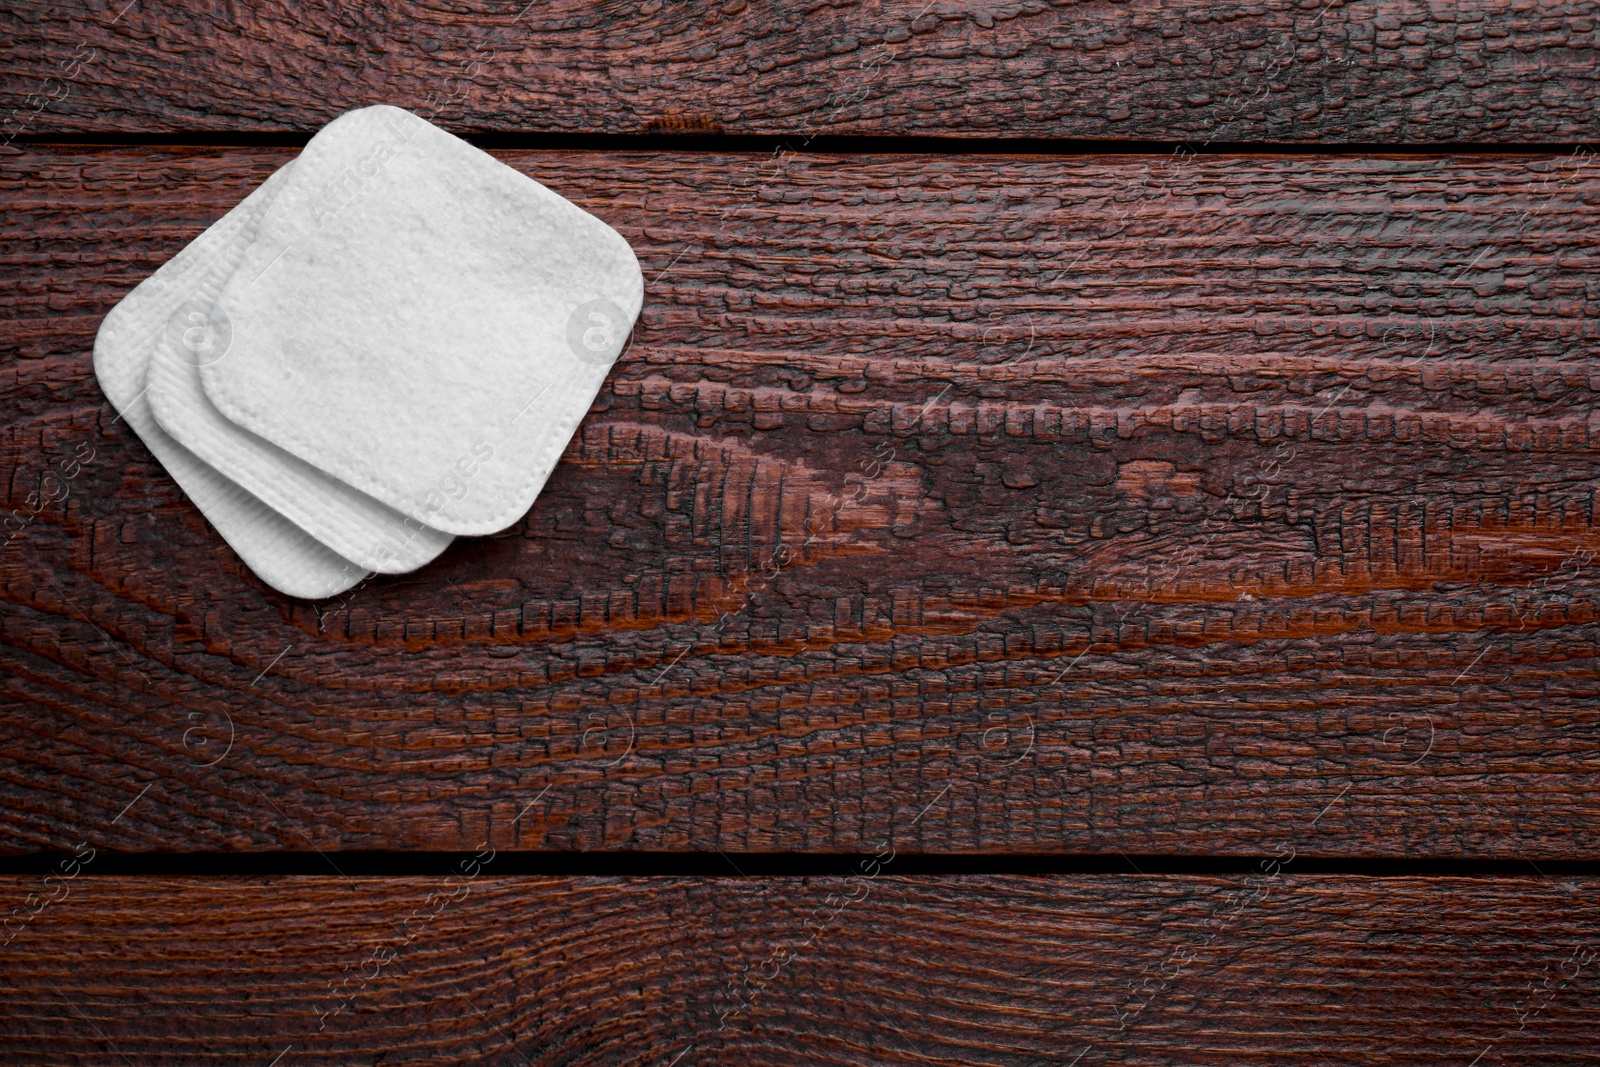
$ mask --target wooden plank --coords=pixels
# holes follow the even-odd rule
[[[1571,1064],[1592,1062],[1598,1034],[1592,1008],[1600,947],[1594,880],[1294,877],[1275,872],[1233,877],[895,877],[878,866],[846,879],[498,879],[487,873],[440,878],[152,879],[0,880],[5,901],[57,897],[17,930],[0,967],[0,1045],[10,1062],[137,1065],[178,1062],[303,1065],[357,1063],[612,1064],[1214,1064]]]
[[[1590,140],[1597,131],[1595,5],[1591,0],[1513,4],[1477,0],[1433,4],[1270,2],[1220,5],[1202,0],[969,4],[951,0],[773,5],[737,2],[601,5],[574,0],[433,5],[393,0],[358,5],[312,2],[153,4],[135,0],[19,1],[0,9],[0,41],[8,41],[0,84],[0,137],[78,132],[310,131],[352,107],[381,102],[403,105],[464,133],[735,133],[806,138],[820,134],[1032,137],[1183,141],[1560,143]]]
[[[501,157],[601,215],[635,244],[650,284],[637,335],[533,511],[502,536],[462,540],[430,567],[318,604],[285,599],[254,582],[102,400],[88,364],[94,329],[115,301],[289,156],[280,149],[37,149],[1,162],[5,338],[0,484],[16,530],[0,556],[0,719],[5,848],[227,849],[493,848],[725,850],[1264,853],[1484,857],[1592,855],[1600,839],[1596,701],[1597,256],[1600,187],[1579,162],[1552,158],[841,157],[510,152]]]

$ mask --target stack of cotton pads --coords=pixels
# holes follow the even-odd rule
[[[642,303],[642,275],[627,241],[609,227],[543,186],[407,111],[379,106],[347,113],[320,131],[301,153],[133,291],[107,315],[95,342],[95,372],[107,397],[239,556],[270,586],[295,596],[324,597],[349,588],[372,572],[399,573],[423,566],[459,535],[488,535],[517,521],[531,505],[622,348]]]

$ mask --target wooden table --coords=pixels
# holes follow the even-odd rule
[[[189,3],[13,0],[0,15],[3,305],[0,813],[0,1061],[18,1064],[1478,1064],[1600,1063],[1600,703],[1597,699],[1600,251],[1595,2],[897,3]],[[98,322],[119,299],[349,107],[396,103],[466,136],[616,227],[636,248],[648,285],[636,335],[530,514],[499,536],[459,541],[431,566],[317,603],[277,595],[244,568],[99,393],[89,357]]]

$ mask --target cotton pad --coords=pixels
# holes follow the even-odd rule
[[[340,555],[381,573],[400,573],[416,569],[435,558],[454,538],[403,514],[350,487],[226,419],[210,403],[200,384],[200,364],[226,358],[235,338],[232,322],[216,294],[251,244],[262,212],[285,185],[276,181],[238,207],[239,225],[231,239],[186,275],[182,290],[175,290],[164,304],[141,305],[140,311],[165,317],[166,329],[154,336],[149,362],[147,398],[156,419],[172,438]]]
[[[145,392],[148,361],[154,338],[165,333],[167,315],[150,310],[165,307],[172,294],[181,291],[191,274],[238,235],[245,217],[270,193],[285,172],[281,170],[140,285],[106,316],[97,334],[94,351],[95,376],[114,407],[246,565],[267,584],[294,597],[322,598],[350,589],[368,575],[354,563],[343,558],[196,457],[162,431],[151,414]]]
[[[641,306],[644,280],[628,243],[607,225],[508,166],[404,110],[379,106],[346,114],[313,138],[262,215],[255,240],[216,297],[232,327],[225,356],[196,368],[205,394],[226,419],[422,524],[455,534],[490,534],[517,520],[532,503],[621,350]],[[236,472],[252,484],[279,476],[269,456],[240,453]]]

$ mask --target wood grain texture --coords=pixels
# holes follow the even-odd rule
[[[3,363],[0,481],[15,530],[0,558],[0,773],[5,848],[231,849],[494,848],[1262,853],[1531,857],[1593,855],[1600,838],[1600,707],[1596,703],[1596,515],[1600,185],[1583,158],[879,157],[509,153],[501,157],[617,226],[638,251],[649,286],[636,336],[531,513],[501,536],[461,540],[430,567],[319,604],[280,597],[251,577],[102,400],[88,358],[99,319],[123,294],[289,157],[283,150],[55,149],[0,160]]]
[[[0,894],[58,896],[1,951],[0,1047],[9,1063],[141,1066],[147,1064],[622,1064],[1217,1065],[1263,1064],[1572,1065],[1596,1062],[1600,940],[1595,881],[1298,878],[980,877],[905,879],[882,873],[839,879],[496,879],[489,873],[445,879],[137,879],[81,877],[50,888],[0,879]]]
[[[1109,2],[809,2],[805,4],[512,2],[222,3],[172,5],[122,0],[17,0],[0,9],[0,137],[70,132],[311,131],[349,108],[375,103],[401,104],[460,132],[696,133],[1018,136],[1189,141],[1578,142],[1598,134],[1594,1],[1508,3],[1486,1],[1213,3],[1197,0]]]

